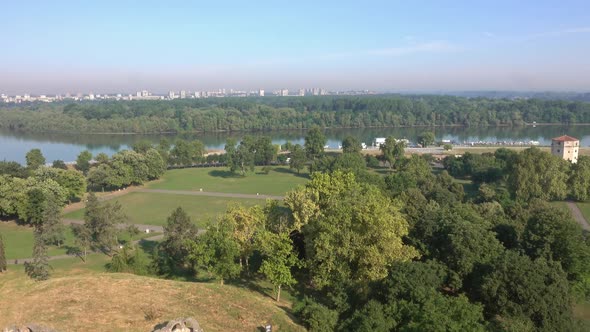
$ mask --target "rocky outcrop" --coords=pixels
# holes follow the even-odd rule
[[[191,318],[180,318],[173,320],[169,321],[165,327],[157,329],[152,332],[203,332],[203,330],[195,319]]]

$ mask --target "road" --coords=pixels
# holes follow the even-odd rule
[[[590,231],[590,226],[579,208],[576,204],[576,203],[567,201],[566,203],[572,214],[574,218],[580,225],[585,231]]]

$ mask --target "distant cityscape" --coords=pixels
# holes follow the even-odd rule
[[[191,91],[187,90],[173,91],[169,91],[168,94],[161,94],[153,93],[147,90],[138,91],[134,94],[125,93],[103,94],[96,94],[91,92],[86,94],[80,93],[73,94],[69,93],[64,94],[48,95],[43,94],[37,95],[30,94],[14,95],[0,94],[0,102],[5,103],[44,102],[50,103],[69,100],[76,101],[119,100],[129,101],[136,100],[164,100],[187,99],[237,97],[294,96],[315,96],[338,95],[364,95],[377,94],[377,92],[368,90],[330,91],[323,88],[312,88],[304,89],[302,88],[297,90],[282,89],[270,91],[266,91],[262,89],[246,91],[245,90],[221,89],[210,91]]]

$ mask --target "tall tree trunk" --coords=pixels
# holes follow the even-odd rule
[[[277,292],[277,296],[276,301],[279,302],[280,300],[281,289],[281,285],[278,285]]]
[[[223,277],[220,281],[220,285],[224,285],[224,280]]]

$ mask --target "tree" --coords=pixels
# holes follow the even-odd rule
[[[577,163],[572,164],[570,173],[569,182],[568,180],[569,186],[570,196],[574,199],[578,201],[585,201],[590,199],[590,157],[586,156],[580,156]]]
[[[44,219],[42,229],[42,237],[46,245],[54,245],[61,246],[65,241],[65,228],[63,222],[62,224],[61,215],[62,211],[61,206],[56,200],[55,197],[50,196],[46,201],[44,209]]]
[[[394,262],[408,260],[419,256],[414,248],[404,244],[401,238],[408,234],[408,225],[397,207],[375,187],[357,183],[353,174],[336,171],[331,174],[315,173],[311,180],[297,197],[307,203],[295,204],[291,198],[287,204],[297,208],[313,204],[309,211],[293,211],[294,218],[307,223],[301,228],[305,241],[306,254],[313,282],[317,287],[336,286],[343,282],[361,283],[382,279],[387,273],[387,267]]]
[[[298,174],[304,168],[306,161],[306,157],[305,152],[301,145],[297,144],[293,146],[291,150],[289,164],[291,169],[296,169]]]
[[[390,168],[392,168],[396,161],[404,157],[404,152],[406,145],[405,141],[401,140],[397,140],[394,136],[390,136],[386,138],[385,144],[381,144],[379,148],[383,154],[383,158],[389,163]]]
[[[96,162],[100,165],[100,164],[104,164],[108,163],[110,159],[108,155],[104,153],[100,152],[102,153],[97,154],[95,158]]]
[[[342,145],[343,153],[360,153],[362,149],[361,143],[360,143],[356,137],[352,136],[348,136],[342,141]]]
[[[224,285],[224,280],[230,279],[239,275],[241,268],[237,261],[240,255],[239,246],[233,238],[231,231],[224,223],[216,223],[208,227],[206,232],[192,241],[187,241],[188,249],[188,260],[197,267],[205,268],[211,273],[220,279],[220,284]]]
[[[51,167],[59,169],[67,170],[67,166],[63,160],[54,160]]]
[[[112,157],[113,161],[112,166],[116,165],[118,162],[126,166],[126,168],[129,168],[131,172],[129,179],[129,184],[133,184],[138,185],[143,183],[149,179],[149,167],[146,163],[145,156],[134,151],[124,150],[117,153]]]
[[[568,279],[573,280],[580,281],[590,273],[590,248],[587,244],[581,228],[572,218],[568,211],[557,209],[545,203],[534,202],[535,206],[532,210],[523,234],[522,245],[525,251],[532,259],[543,258],[560,262],[563,269],[568,275]]]
[[[431,145],[434,144],[435,140],[435,134],[432,132],[428,131],[420,134],[417,139],[418,145],[419,143],[422,147],[426,147]]]
[[[237,143],[236,139],[229,138],[228,137],[225,147],[226,156],[227,160],[227,165],[229,166],[231,173],[235,173],[238,168],[237,155],[236,157],[237,151],[236,147]]]
[[[33,259],[31,262],[25,262],[25,271],[28,276],[33,279],[37,281],[41,281],[49,279],[49,257],[47,253],[47,247],[44,240],[42,235],[42,231],[36,229],[34,233]]]
[[[117,242],[116,237],[116,228],[118,224],[123,224],[127,219],[122,210],[122,206],[117,202],[99,202],[95,194],[90,192],[87,202],[84,217],[84,225],[88,228],[92,242],[92,247],[107,253],[109,253]]]
[[[147,140],[143,139],[133,143],[132,147],[133,151],[134,151],[141,154],[145,154],[148,150],[152,148],[152,144]]]
[[[556,200],[565,199],[567,192],[568,176],[566,172],[568,165],[567,161],[542,151],[537,148],[529,148],[518,155],[511,167],[508,184],[512,194],[519,200],[524,201],[529,201],[533,198],[539,198],[545,200]]]
[[[155,149],[151,148],[145,152],[145,163],[148,169],[148,180],[154,180],[159,178],[163,175],[166,170],[166,164],[164,160],[160,154]]]
[[[28,169],[30,170],[34,170],[41,166],[45,164],[46,162],[45,158],[41,152],[40,149],[31,149],[26,155],[26,164]]]
[[[7,270],[7,265],[5,251],[5,247],[3,239],[2,234],[0,234],[0,273]]]
[[[239,262],[241,267],[244,262],[248,269],[249,263],[249,258],[252,254],[254,250],[254,236],[256,232],[261,226],[264,221],[263,210],[258,206],[247,208],[241,205],[233,205],[228,208],[226,213],[222,216],[219,222],[224,225],[224,229],[228,229],[232,232],[232,236],[239,248],[240,254]]]
[[[445,151],[449,151],[453,149],[453,146],[450,144],[445,144],[444,143],[443,148]]]
[[[198,230],[194,223],[182,207],[177,207],[167,219],[167,223],[164,227],[164,239],[159,245],[159,249],[167,256],[159,262],[159,268],[161,272],[176,271],[183,268],[187,258],[188,252],[187,241],[192,240],[198,235]]]
[[[297,282],[291,273],[291,269],[299,263],[298,259],[293,250],[293,244],[288,234],[284,233],[276,234],[265,230],[258,233],[256,239],[256,246],[263,256],[262,264],[259,271],[275,286],[277,294],[276,301],[280,301],[281,289],[282,285],[289,286]]]
[[[477,299],[484,304],[486,314],[490,317],[497,315],[502,317],[521,319],[529,321],[540,331],[572,331],[572,318],[570,297],[566,275],[561,269],[559,264],[542,258],[534,261],[527,257],[512,251],[507,251],[493,263],[487,275],[483,276]]]
[[[324,135],[319,127],[315,126],[310,128],[307,133],[305,137],[305,141],[304,146],[305,150],[308,160],[313,161],[319,157],[324,154],[324,147],[327,141],[326,137]]]
[[[92,248],[92,236],[91,231],[87,224],[72,224],[71,229],[74,236],[74,240],[76,245],[79,249],[78,253],[83,255],[82,259],[85,264],[88,251]]]
[[[77,169],[85,174],[87,173],[90,168],[90,162],[92,159],[92,153],[87,150],[81,152],[78,156],[76,160],[76,169]]]

